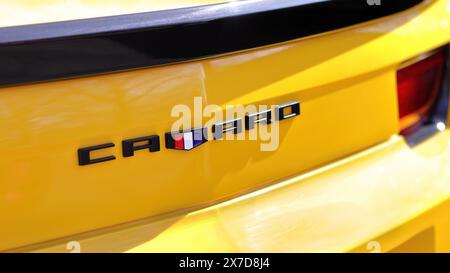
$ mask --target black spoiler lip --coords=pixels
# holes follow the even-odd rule
[[[377,1],[369,0],[247,0],[169,10],[40,24],[0,28],[0,86],[4,86],[61,79],[183,62],[287,41],[341,28],[399,12],[423,2],[423,0],[382,1],[381,5],[372,5]]]
[[[245,1],[241,1],[184,8],[123,15],[110,16],[86,19],[75,20],[29,25],[0,28],[0,45],[14,44],[53,39],[57,39],[73,37],[80,37],[94,35],[103,35],[107,34],[155,29],[168,28],[192,24],[203,24],[211,21],[223,19],[229,17],[236,17],[263,12],[286,9],[301,5],[317,4],[332,1],[328,0],[268,0],[263,1],[259,0],[249,0]]]

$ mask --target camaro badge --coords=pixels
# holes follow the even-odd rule
[[[300,115],[300,103],[296,101],[276,106],[273,110],[265,110],[247,115],[242,118],[237,118],[216,123],[211,126],[211,132],[214,140],[222,139],[226,133],[231,133],[238,134],[244,130],[250,130],[254,129],[256,124],[262,124],[266,125]],[[182,150],[189,151],[207,142],[208,131],[208,127],[191,129],[178,132],[169,132],[165,133],[165,145],[166,149]],[[160,151],[160,138],[157,134],[130,139],[122,140],[122,155],[124,158],[134,156],[135,152],[141,150],[146,150],[151,153]],[[90,154],[97,150],[109,149],[115,147],[115,143],[106,143],[87,147],[78,149],[78,164],[81,166],[108,161],[117,159],[112,155],[101,157],[94,157]]]

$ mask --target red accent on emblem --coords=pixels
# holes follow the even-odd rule
[[[177,134],[173,136],[173,137],[175,144],[175,149],[184,149],[184,143],[183,134]]]

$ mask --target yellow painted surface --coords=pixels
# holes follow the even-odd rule
[[[409,244],[403,251],[450,252],[450,217],[448,213],[450,204],[450,131],[444,131],[412,150],[401,137],[394,136],[389,140],[365,151],[307,173],[284,180],[277,184],[214,206],[190,213],[179,213],[171,216],[143,221],[109,230],[99,234],[87,234],[83,237],[68,238],[36,249],[24,249],[24,251],[55,252],[67,252],[66,246],[69,241],[79,241],[82,252],[114,251],[143,252],[344,252],[348,251],[367,252],[379,251],[383,252],[396,251],[404,245]],[[423,236],[422,240],[415,238]]]
[[[61,21],[81,19],[136,13],[179,8],[220,3],[227,1],[221,0],[125,0],[110,0],[106,1],[102,0],[14,0],[0,0],[0,27],[23,25]]]
[[[398,65],[409,58],[450,42],[450,1],[442,0],[425,4],[399,14],[332,33],[210,59],[168,66],[69,80],[0,89],[0,182],[0,235],[0,251],[79,234],[89,238],[81,244],[89,251],[347,251],[423,212],[447,197],[447,184],[435,170],[446,163],[447,147],[448,133],[442,134],[419,152],[408,148],[399,137],[384,142],[398,132],[395,74]],[[175,104],[192,105],[194,96],[201,96],[204,104],[277,104],[294,100],[301,100],[302,116],[280,122],[280,146],[275,152],[261,152],[257,141],[211,141],[189,152],[162,150],[157,153],[138,152],[131,158],[120,157],[120,141],[127,138],[168,132],[175,119],[169,115]],[[114,142],[118,148],[110,150],[118,160],[82,167],[77,165],[76,149],[100,143]],[[279,182],[276,190],[262,189],[263,194],[254,194],[219,207],[192,213],[185,212]],[[118,232],[108,233],[102,228],[148,218]],[[357,156],[330,165],[326,164],[382,142],[386,143]],[[422,177],[415,187],[410,186],[412,177]],[[318,171],[307,172],[320,166],[326,166]],[[97,235],[83,234],[94,230]]]

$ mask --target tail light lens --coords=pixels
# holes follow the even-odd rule
[[[423,123],[429,116],[438,97],[442,82],[446,56],[445,51],[438,51],[409,65],[402,67],[397,73],[397,88],[401,134],[405,135],[411,133]]]

